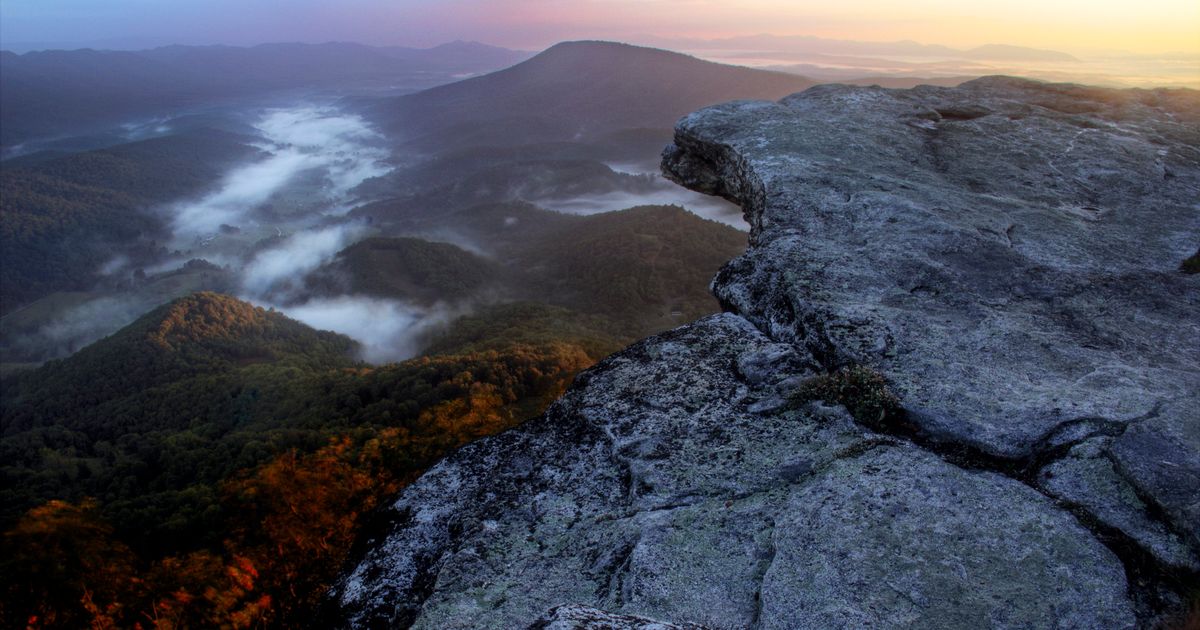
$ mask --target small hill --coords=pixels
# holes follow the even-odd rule
[[[163,385],[256,363],[283,363],[309,369],[352,365],[356,343],[343,335],[315,330],[282,315],[221,294],[198,293],[156,308],[115,334],[85,348],[67,359],[52,361],[38,369],[17,375],[5,385],[4,405],[4,434],[49,422],[72,427],[101,405]]]
[[[359,242],[340,252],[333,261],[312,273],[305,281],[309,289],[320,294],[341,295],[346,293],[398,298],[426,303],[464,298],[492,284],[496,278],[495,266],[485,259],[448,243],[432,242],[415,238],[396,238],[374,237]]]
[[[577,217],[547,237],[511,246],[511,263],[527,271],[530,292],[553,304],[612,319],[625,334],[637,338],[673,327],[720,310],[707,285],[723,264],[741,253],[746,247],[745,234],[723,224],[703,219],[677,206],[644,206],[613,212]]]
[[[404,220],[395,220],[393,229],[411,234],[477,244],[494,258],[493,285],[502,296],[569,309],[570,314],[598,318],[608,338],[626,342],[670,328],[720,309],[707,287],[710,280],[724,263],[740,254],[746,247],[746,234],[727,225],[704,219],[677,206],[644,206],[586,216],[565,214],[522,203],[482,204],[435,217],[415,211]],[[406,268],[405,256],[457,250],[446,244],[417,245],[413,239],[377,238],[346,250],[321,275],[327,278],[353,278],[353,286],[374,290],[376,295],[405,298],[434,287],[450,287],[450,292],[435,293],[445,300],[460,296],[451,277],[469,278],[466,252],[455,253],[459,267],[438,271],[448,278],[415,287],[413,274],[420,268]],[[401,209],[380,207],[375,211],[397,217]],[[545,322],[552,317],[539,314]],[[595,319],[587,326],[597,328]]]
[[[218,293],[198,293],[160,307],[115,334],[68,357],[4,380],[0,409],[0,529],[7,529],[27,510],[51,500],[78,501],[93,497],[119,537],[141,554],[183,553],[199,548],[224,549],[241,522],[258,537],[261,519],[229,506],[228,486],[278,457],[294,459],[326,449],[333,439],[353,450],[339,453],[338,466],[363,466],[355,478],[375,484],[382,499],[397,480],[407,478],[466,441],[505,429],[540,412],[576,373],[599,358],[582,317],[568,335],[529,329],[526,314],[537,318],[542,309],[497,311],[505,315],[462,330],[451,352],[373,368],[353,360],[354,341],[337,334],[319,331],[275,313]],[[330,565],[305,579],[327,580],[338,567],[341,552],[322,548],[333,555]],[[339,492],[322,481],[312,490]],[[308,559],[295,555],[286,560],[303,564]],[[285,591],[295,581],[279,577]]]
[[[379,113],[398,136],[438,144],[516,144],[593,136],[628,128],[670,128],[679,117],[699,107],[736,99],[777,99],[815,84],[803,77],[715,63],[664,50],[607,42],[586,41],[561,43],[524,62],[501,71],[390,100],[379,107]]]
[[[564,214],[521,203],[482,204],[435,217],[417,212],[408,220],[392,224],[396,230],[421,237],[373,237],[348,248],[306,280],[313,293],[354,293],[429,303],[475,298],[475,312],[454,322],[427,341],[425,353],[461,352],[511,343],[565,341],[585,348],[597,359],[638,338],[665,330],[720,310],[707,285],[724,263],[740,254],[746,247],[746,234],[727,225],[704,219],[677,206],[642,206],[587,216]],[[428,242],[423,237],[474,244],[486,252],[487,259],[445,242]],[[515,300],[518,305],[492,304]]]

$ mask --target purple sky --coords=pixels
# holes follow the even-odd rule
[[[356,41],[365,43],[429,46],[459,38],[534,50],[565,39],[596,38],[638,41],[644,35],[711,37],[765,32],[880,41],[904,39],[966,47],[989,43],[1004,43],[1075,51],[1092,48],[1119,48],[1139,52],[1185,51],[1200,52],[1200,3],[1195,0],[971,0],[841,0],[837,2],[800,0],[461,0],[3,0],[0,4],[0,46],[8,47],[27,42],[100,46],[222,43],[242,45],[283,41]]]

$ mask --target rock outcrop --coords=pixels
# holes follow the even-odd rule
[[[1148,625],[1184,607],[1200,566],[1200,279],[1178,270],[1200,241],[1200,95],[1187,91],[1116,91],[990,77],[953,88],[884,89],[821,85],[777,103],[739,102],[702,110],[681,120],[663,170],[681,184],[741,203],[752,226],[749,251],[724,267],[712,285],[727,312],[640,342],[591,368],[539,419],[457,451],[408,488],[388,510],[333,595],[345,626],[502,629],[561,621],[563,627],[606,627],[605,615],[633,627],[701,626],[714,628],[987,627],[1127,628]]]

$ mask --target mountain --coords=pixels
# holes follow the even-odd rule
[[[632,128],[668,128],[681,115],[696,108],[732,99],[776,99],[813,85],[811,81],[791,75],[718,64],[667,51],[608,42],[583,41],[561,43],[516,66],[486,75],[387,100],[376,107],[376,114],[396,137],[444,151],[447,146],[510,144],[593,138],[608,132]]]
[[[354,342],[340,335],[317,331],[278,314],[217,293],[199,293],[156,308],[125,328],[63,360],[51,361],[32,373],[19,375],[4,388],[5,435],[48,423],[70,428],[87,427],[89,417],[102,417],[105,406],[130,396],[139,397],[149,390],[167,384],[223,372],[258,363],[287,364],[309,370],[353,365]],[[120,434],[103,436],[110,439]]]
[[[528,54],[473,43],[455,42],[430,49],[380,48],[348,43],[304,44],[265,44],[248,48],[225,46],[169,46],[142,51],[52,50],[20,54],[0,51],[0,147],[10,147],[32,138],[82,132],[101,125],[114,124],[225,99],[260,96],[284,90],[387,89],[399,84],[422,87],[454,79],[458,75],[492,71],[523,60]]]

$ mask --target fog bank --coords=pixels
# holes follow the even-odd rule
[[[420,342],[425,334],[461,313],[451,307],[443,306],[424,308],[397,301],[359,296],[340,296],[333,298],[314,299],[303,303],[284,306],[259,303],[264,306],[271,306],[287,315],[314,328],[341,333],[361,343],[361,360],[376,364],[398,361],[416,356],[421,351]]]
[[[287,238],[279,245],[257,253],[242,270],[242,289],[249,297],[261,297],[270,293],[287,295],[301,289],[303,277],[333,259],[338,252],[364,236],[367,231],[364,225],[353,223],[301,231]]]
[[[219,234],[223,225],[241,229],[278,227],[282,225],[303,226],[324,215],[344,215],[353,201],[352,190],[367,179],[385,174],[392,169],[386,162],[389,153],[379,145],[382,138],[362,118],[327,107],[303,106],[295,108],[268,110],[254,125],[263,141],[256,146],[264,152],[264,157],[235,168],[225,176],[215,191],[197,200],[186,201],[167,208],[177,247],[193,246]]]

